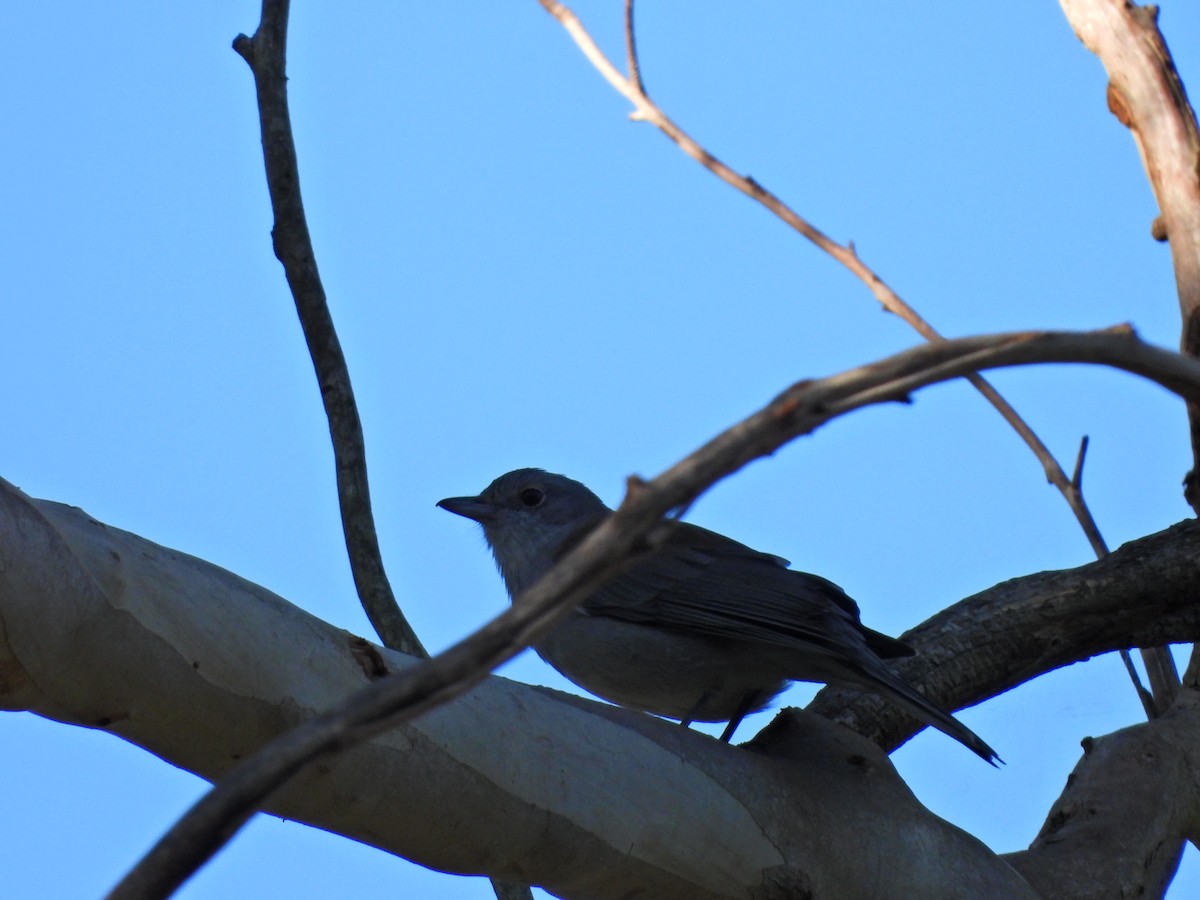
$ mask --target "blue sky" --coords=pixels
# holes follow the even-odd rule
[[[572,475],[615,503],[626,474],[653,475],[799,378],[831,374],[914,345],[918,338],[833,262],[638,123],[536,2],[499,4],[297,5],[292,14],[290,92],[306,204],[322,274],[361,403],[381,542],[397,594],[430,649],[446,647],[505,606],[504,591],[475,529],[433,506],[439,497],[475,492],[503,471],[531,464]],[[229,42],[258,22],[254,3],[68,5],[16,1],[0,5],[3,138],[0,142],[0,354],[8,377],[2,475],[32,495],[76,504],[101,520],[230,568],[341,627],[369,636],[344,560],[325,419],[281,271],[273,256],[251,76]],[[1131,138],[1104,108],[1104,74],[1050,2],[995,4],[644,4],[638,34],[647,89],[677,122],[737,170],[749,173],[838,240],[854,239],[861,256],[946,335],[1133,323],[1148,341],[1175,347],[1179,323],[1168,249],[1148,239],[1155,208]],[[717,486],[689,518],[835,580],[859,601],[867,625],[894,634],[1004,578],[1087,563],[1091,552],[1066,507],[1017,438],[967,386],[955,383],[922,392],[911,407],[877,408],[840,420]],[[98,896],[200,792],[201,781],[111,737],[18,714],[0,715],[2,883],[7,896]],[[940,734],[923,734],[892,757],[923,802],[1002,852],[1027,845],[1079,755],[1079,741],[1140,720],[1140,706],[1112,654],[1051,674],[962,715],[1009,763],[996,772]],[[1081,435],[1091,435],[1086,495],[1111,547],[1188,516],[1178,485],[1189,464],[1182,402],[1157,387],[1108,370],[1041,366],[993,378],[1069,469]],[[329,897],[371,892],[453,898],[491,896],[485,881],[446,876],[300,825],[261,816],[180,893],[190,900],[235,896]],[[1164,3],[1161,20],[1185,82],[1200,92],[1200,8]],[[621,57],[619,3],[574,5],[605,49]],[[503,670],[507,678],[563,686],[554,673],[527,653]],[[1200,892],[1200,863],[1190,857],[1172,895]],[[798,686],[783,701],[802,704],[812,691]]]

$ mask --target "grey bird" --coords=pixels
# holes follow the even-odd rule
[[[671,521],[666,538],[593,593],[553,631],[533,645],[539,655],[573,683],[610,702],[683,722],[729,722],[721,739],[728,741],[744,715],[763,709],[792,681],[810,681],[879,694],[920,720],[956,739],[990,763],[1000,758],[980,737],[895,675],[882,660],[914,654],[906,644],[861,625],[858,605],[832,582],[818,576],[789,569],[787,561],[692,524]],[[527,467],[496,478],[479,496],[442,499],[437,506],[480,523],[509,593],[514,600],[612,512],[589,488],[566,477]]]

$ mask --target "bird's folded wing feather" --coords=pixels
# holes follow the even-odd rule
[[[870,633],[859,624],[857,604],[835,584],[821,577],[788,569],[780,558],[759,552],[720,535],[686,523],[676,523],[674,532],[656,549],[593,594],[582,606],[583,612],[643,624],[691,631],[714,637],[753,641],[819,651],[838,657],[855,656]]]

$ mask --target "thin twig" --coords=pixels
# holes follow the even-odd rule
[[[339,504],[348,555],[358,595],[370,621],[385,645],[413,655],[426,656],[419,639],[399,608],[384,569],[371,508],[363,433],[347,367],[321,283],[301,197],[298,168],[287,101],[285,59],[289,0],[264,0],[261,21],[253,39],[240,34],[233,46],[251,68],[255,80],[267,180],[274,215],[273,240],[275,254],[282,263],[315,370],[329,424],[334,453]]]
[[[634,0],[626,0],[624,20],[628,68],[630,80],[640,95],[646,96],[645,86],[641,74],[636,47],[634,19]]]
[[[928,341],[945,340],[940,334],[859,258],[852,244],[841,245],[811,224],[753,178],[738,174],[689,136],[640,90],[636,82],[621,75],[600,49],[572,10],[556,0],[537,0],[562,25],[586,57],[607,81],[634,106],[633,118],[650,122],[677,144],[683,152],[728,184],[765,207],[787,224],[862,280],[885,309],[899,316]],[[1108,550],[1081,493],[1073,488],[1061,466],[1033,430],[1001,395],[982,377],[972,374],[966,378],[993,406],[1018,434],[1042,464],[1047,480],[1059,490],[1070,507],[1094,551],[1100,556]]]
[[[1142,705],[1147,719],[1151,720],[1157,718],[1160,714],[1153,694],[1145,688],[1128,649],[1123,648],[1119,650],[1119,655],[1124,665]]]
[[[217,851],[272,794],[313,761],[347,749],[461,694],[549,629],[616,569],[670,511],[691,502],[712,484],[838,416],[871,404],[892,402],[930,384],[962,377],[966,372],[995,367],[1049,362],[1102,363],[1142,375],[1191,400],[1200,399],[1200,362],[1142,343],[1127,326],[1099,332],[1034,332],[983,336],[926,344],[878,362],[823,379],[800,382],[651,481],[634,480],[619,508],[491,623],[439,655],[368,685],[340,706],[273,740],[231,771],[169,830],[109,895],[109,900],[146,900],[167,896]]]
[[[1085,434],[1081,439],[1080,445],[1077,456],[1075,466],[1070,483],[1077,491],[1081,491],[1084,465],[1089,442],[1089,437]]]

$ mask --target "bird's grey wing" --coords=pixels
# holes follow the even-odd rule
[[[857,658],[868,633],[858,621],[858,606],[836,585],[821,577],[787,569],[779,559],[698,527],[680,522],[671,536],[655,550],[589,597],[582,609],[589,614],[729,639],[738,639],[819,651],[840,658]]]

